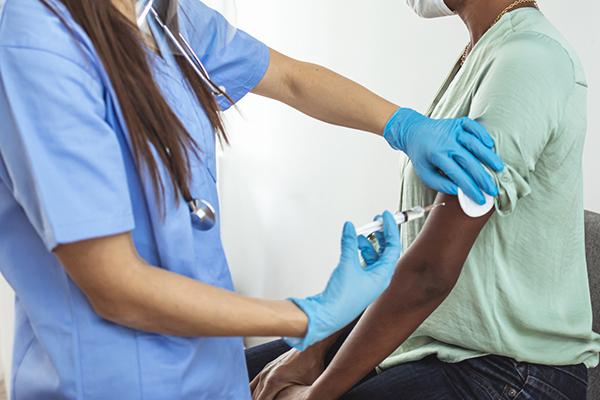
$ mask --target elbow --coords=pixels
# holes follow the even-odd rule
[[[142,313],[135,304],[137,304],[132,297],[127,295],[127,289],[113,287],[86,293],[86,297],[96,314],[105,319],[118,324],[129,326],[135,325],[136,316]]]
[[[409,274],[396,274],[399,276],[405,275],[405,281],[402,285],[409,294],[408,302],[404,304],[412,309],[430,306],[432,304],[439,304],[448,296],[454,287],[460,273],[460,268],[457,273],[455,268],[449,268],[442,263],[424,261],[410,269]],[[400,264],[398,269],[402,269]]]
[[[419,298],[423,302],[428,303],[432,301],[436,301],[445,299],[449,295],[452,290],[454,286],[454,282],[448,280],[440,279],[431,280],[426,283],[422,289]]]
[[[117,322],[124,319],[125,315],[123,303],[118,300],[115,295],[107,294],[99,294],[89,295],[88,293],[87,298],[94,311],[101,317],[113,322]]]
[[[58,260],[68,275],[85,296],[90,306],[100,317],[113,321],[125,320],[140,313],[144,304],[142,296],[147,285],[144,272],[148,270],[148,265],[138,254],[129,231],[121,234],[90,239],[57,246],[54,252]]]
[[[100,317],[113,323],[134,329],[158,333],[179,334],[178,332],[172,330],[170,325],[162,325],[158,322],[162,319],[160,312],[155,305],[152,304],[153,298],[141,287],[137,285],[128,283],[119,284],[114,281],[112,285],[106,285],[104,290],[98,290],[93,293],[86,293],[89,302],[95,313]]]
[[[146,312],[146,311],[141,308],[126,304],[109,301],[105,302],[95,302],[91,304],[95,312],[102,318],[116,324],[136,329],[147,330],[151,330],[148,326],[150,319]]]

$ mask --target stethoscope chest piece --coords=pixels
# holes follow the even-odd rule
[[[212,205],[205,201],[200,199],[193,199],[188,203],[190,210],[191,221],[194,228],[203,231],[207,231],[214,227],[216,223],[216,213]]]

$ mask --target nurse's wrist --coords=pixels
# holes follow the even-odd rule
[[[399,150],[407,153],[407,148],[406,137],[411,126],[415,120],[423,116],[410,108],[402,107],[395,112],[388,121],[385,126],[383,136],[391,147],[396,150]]]
[[[292,300],[285,300],[283,302],[286,309],[287,321],[290,327],[291,333],[289,334],[281,334],[281,336],[304,337],[308,334],[309,319],[308,315]]]

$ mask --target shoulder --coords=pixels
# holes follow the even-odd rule
[[[181,31],[190,41],[194,43],[196,49],[202,53],[206,51],[213,51],[218,49],[224,47],[236,32],[236,28],[230,25],[226,18],[218,12],[198,0],[179,0],[178,19]]]
[[[188,32],[205,35],[212,37],[221,29],[223,24],[227,24],[226,19],[220,14],[200,1],[196,0],[179,0],[178,17],[181,29]]]
[[[0,61],[5,52],[29,53],[38,54],[40,63],[44,63],[44,55],[55,56],[62,58],[67,62],[75,64],[91,73],[91,67],[95,62],[95,52],[90,40],[83,30],[73,19],[62,3],[56,0],[46,0],[46,4],[39,0],[8,0],[5,5],[0,24]]]
[[[518,71],[527,74],[542,74],[553,80],[566,85],[581,84],[586,85],[585,77],[581,63],[575,51],[562,35],[546,18],[542,13],[534,9],[523,9],[515,13],[509,13],[502,37],[496,41],[494,51],[494,62],[499,64],[506,68],[509,73]]]
[[[192,21],[208,21],[216,17],[218,13],[213,9],[209,7],[201,1],[197,0],[178,0],[179,9],[184,11]]]
[[[563,106],[579,80],[574,62],[568,50],[556,39],[542,32],[529,29],[507,29],[494,41],[486,46],[485,55],[481,60],[480,68],[478,72],[477,88],[493,98],[497,98],[500,94],[514,99],[518,97],[522,101],[551,102],[559,108]]]
[[[575,84],[575,71],[572,59],[561,44],[552,38],[537,32],[516,32],[507,36],[498,44],[493,62],[498,66],[504,69],[506,74],[519,73],[529,76],[543,74],[538,78],[557,79],[565,84]]]

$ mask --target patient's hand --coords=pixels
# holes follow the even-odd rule
[[[292,349],[267,365],[255,379],[251,382],[252,400],[295,399],[304,399],[301,388],[305,388],[313,384],[316,379],[321,375],[324,369],[324,354],[317,346],[313,346],[302,352]],[[283,390],[294,385],[301,385],[288,390]],[[278,392],[284,391],[278,397]]]

